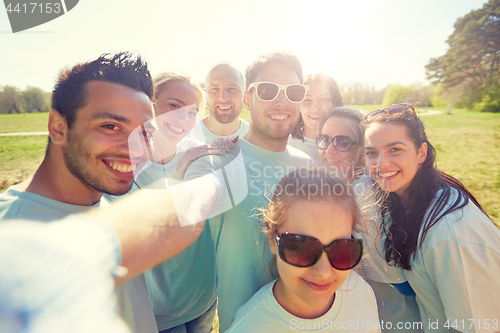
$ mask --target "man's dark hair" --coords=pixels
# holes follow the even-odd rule
[[[265,66],[270,63],[277,63],[285,65],[290,67],[294,69],[301,83],[303,82],[302,66],[298,58],[293,54],[287,51],[278,51],[258,56],[251,64],[247,66],[245,76],[245,90],[248,90],[249,85],[254,82],[256,77],[261,69]]]
[[[52,109],[57,111],[65,117],[69,129],[75,120],[77,111],[86,105],[87,93],[87,84],[92,81],[102,81],[119,84],[123,85],[144,93],[152,100],[153,94],[153,85],[151,75],[147,67],[147,63],[139,56],[133,58],[129,52],[121,52],[114,55],[106,54],[102,54],[98,59],[81,64],[76,65],[70,69],[67,68],[60,71],[52,96]]]

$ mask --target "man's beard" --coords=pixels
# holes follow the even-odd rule
[[[218,122],[222,124],[226,124],[230,123],[236,119],[239,115],[239,114],[240,113],[233,109],[233,110],[234,111],[229,114],[223,114],[219,112],[218,112],[216,107],[211,107],[213,108],[209,108],[210,112],[210,113]]]
[[[64,161],[69,171],[82,182],[86,186],[99,192],[114,195],[122,195],[128,192],[131,187],[114,189],[106,185],[104,181],[99,178],[99,175],[92,173],[92,170],[88,167],[93,164],[93,159],[91,154],[84,144],[82,139],[74,136],[68,131],[68,142],[62,148],[63,151]],[[126,180],[122,180],[123,184],[127,182]],[[99,155],[95,157],[99,160]]]

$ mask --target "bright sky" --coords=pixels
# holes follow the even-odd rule
[[[0,8],[0,85],[12,85],[24,90],[29,85],[51,92],[58,70],[63,67],[94,59],[102,53],[126,50],[139,52],[149,63],[153,75],[167,66],[182,70],[201,82],[212,63],[225,60],[233,62],[243,71],[255,56],[267,52],[284,49],[295,53],[302,62],[304,74],[322,72],[331,76],[340,84],[351,82],[362,82],[380,89],[389,84],[425,83],[425,66],[431,58],[443,55],[447,49],[446,39],[453,31],[456,20],[473,10],[481,8],[486,0],[261,0],[80,0],[76,7],[58,19],[13,35],[5,9]]]

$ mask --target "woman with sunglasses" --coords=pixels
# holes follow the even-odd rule
[[[500,231],[488,217],[472,194],[455,178],[435,168],[435,150],[427,138],[423,124],[410,104],[400,104],[368,114],[362,123],[365,130],[365,164],[373,180],[373,187],[367,187],[366,200],[372,203],[371,220],[380,220],[379,232],[383,239],[380,243],[381,260],[374,259],[375,266],[382,263],[391,268],[400,268],[415,293],[423,330],[427,332],[450,332],[454,331],[469,332],[492,332],[500,330],[498,304],[494,297],[500,294]]]
[[[330,77],[321,73],[311,75],[305,76],[303,84],[308,87],[306,95],[300,106],[300,115],[297,125],[293,130],[289,139],[288,144],[303,151],[312,157],[320,164],[321,160],[316,147],[316,137],[319,120],[334,108],[343,105],[342,97],[336,82]]]
[[[320,119],[318,126],[318,134],[316,137],[316,145],[323,165],[331,171],[343,176],[351,180],[359,178],[363,163],[363,156],[362,152],[364,132],[360,124],[364,116],[362,112],[358,110],[344,107],[337,107]]]
[[[270,250],[275,256],[271,269],[275,273],[277,268],[280,277],[263,287],[237,312],[234,322],[228,332],[287,332],[316,330],[337,331],[349,331],[349,323],[358,323],[351,330],[357,332],[380,332],[375,298],[369,285],[352,270],[359,262],[363,251],[362,241],[351,237],[352,233],[359,223],[359,211],[354,197],[348,189],[349,184],[340,177],[330,177],[324,169],[298,169],[285,176],[277,186],[269,205],[263,213]],[[305,187],[308,191],[300,191]]]

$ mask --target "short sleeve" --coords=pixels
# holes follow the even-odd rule
[[[63,220],[46,224],[35,222],[17,220],[4,224],[0,230],[0,297],[0,332],[53,332],[57,331],[80,332],[128,332],[128,329],[117,314],[113,275],[121,260],[121,251],[118,238],[111,228],[100,221],[79,217],[69,217]]]
[[[500,314],[498,308],[498,301],[494,295],[500,295],[500,284],[498,280],[500,273],[500,254],[497,249],[492,249],[487,245],[455,240],[450,240],[437,243],[426,249],[423,254],[423,260],[430,279],[436,287],[442,302],[446,316],[450,321],[475,319],[484,322],[484,320],[500,320]],[[475,332],[465,328],[464,332]]]

